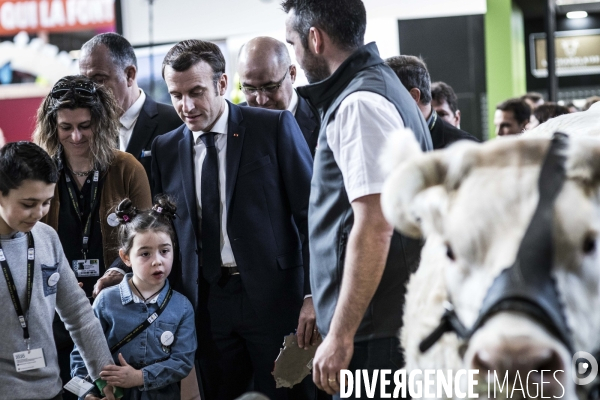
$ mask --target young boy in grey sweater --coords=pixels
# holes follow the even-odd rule
[[[2,342],[0,349],[0,399],[23,400],[44,399],[61,400],[62,389],[52,328],[53,317],[56,310],[65,324],[84,359],[91,378],[102,390],[107,399],[114,400],[113,388],[97,378],[104,365],[114,364],[99,322],[95,317],[83,290],[79,287],[76,279],[65,257],[57,234],[52,228],[38,221],[47,213],[58,176],[55,165],[47,154],[37,145],[28,142],[8,143],[0,151],[0,287],[0,304],[4,304],[0,335]]]

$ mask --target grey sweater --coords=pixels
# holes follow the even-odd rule
[[[31,349],[42,348],[46,364],[44,368],[17,373],[14,362],[13,353],[26,350],[21,327],[9,295],[7,283],[4,276],[0,273],[0,302],[2,309],[0,327],[0,399],[22,400],[47,399],[56,396],[61,390],[61,383],[52,327],[53,316],[56,309],[81,353],[92,378],[97,379],[101,370],[105,365],[114,364],[99,322],[95,317],[83,290],[79,288],[76,278],[65,257],[58,236],[52,228],[38,221],[32,230],[35,246],[35,261],[33,286],[31,304],[28,309],[28,321]],[[27,271],[27,235],[21,235],[12,239],[1,239],[2,246],[14,280],[22,307],[27,307],[26,287]],[[60,278],[55,286],[48,285],[48,278],[58,271]]]

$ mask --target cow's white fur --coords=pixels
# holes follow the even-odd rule
[[[505,268],[512,264],[522,237],[537,203],[537,178],[548,144],[547,139],[556,129],[574,135],[592,136],[572,139],[568,152],[568,178],[555,206],[556,267],[554,273],[562,300],[566,306],[568,323],[572,330],[576,350],[594,351],[600,348],[600,318],[593,315],[600,305],[600,272],[598,254],[586,255],[580,250],[586,234],[596,236],[600,230],[600,197],[598,193],[600,178],[600,139],[600,108],[598,104],[585,113],[570,115],[552,120],[520,138],[509,138],[483,144],[459,143],[444,151],[422,154],[413,137],[405,131],[396,135],[383,156],[387,161],[386,168],[390,173],[382,191],[382,207],[387,219],[406,235],[427,237],[420,266],[409,282],[401,340],[405,351],[407,370],[433,368],[456,369],[469,367],[475,352],[489,344],[509,340],[517,332],[531,335],[560,354],[566,368],[570,368],[570,356],[562,344],[535,322],[507,313],[498,314],[474,335],[462,360],[459,351],[460,343],[454,334],[447,334],[424,355],[419,352],[417,344],[438,325],[444,303],[450,296],[459,316],[467,326],[472,326],[485,295],[494,278]],[[446,243],[450,243],[457,261],[450,261],[446,255]],[[568,380],[566,398],[575,398],[574,385]]]

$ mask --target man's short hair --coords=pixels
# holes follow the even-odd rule
[[[534,104],[540,101],[541,100],[543,100],[543,95],[537,92],[529,92],[527,93],[521,97],[524,100],[528,99],[534,103]]]
[[[497,109],[505,112],[512,111],[514,115],[515,120],[520,124],[530,121],[531,111],[531,107],[521,98],[513,98],[505,101],[497,105]]]
[[[113,62],[118,69],[123,70],[130,66],[135,66],[137,70],[137,59],[133,48],[129,41],[122,36],[116,33],[104,33],[95,36],[82,45],[81,51],[85,53],[90,53],[99,46],[105,46],[108,50]]]
[[[162,64],[162,75],[164,80],[164,71],[166,66],[169,66],[179,73],[187,70],[191,67],[202,61],[206,62],[213,69],[213,80],[216,89],[219,80],[225,72],[225,59],[220,49],[216,44],[206,41],[193,39],[182,41],[173,46],[168,52],[165,57]]]
[[[558,104],[553,102],[546,102],[536,108],[533,112],[534,115],[540,124],[541,124],[552,118],[569,113],[569,111],[567,107]]]
[[[295,13],[294,30],[298,32],[303,47],[308,49],[308,36],[311,26],[321,29],[331,38],[334,44],[345,50],[354,50],[363,45],[366,26],[366,11],[362,0],[284,0],[281,4],[284,12],[288,13],[293,9]]]
[[[420,100],[421,104],[426,105],[431,102],[430,76],[424,61],[419,57],[408,55],[393,56],[385,60],[386,64],[394,71],[406,89],[410,91],[411,89],[415,88],[419,89],[421,93]]]
[[[451,86],[444,82],[440,81],[438,82],[433,82],[431,85],[431,93],[432,99],[440,103],[446,101],[449,107],[454,114],[459,110],[458,105],[458,100],[456,95]]]

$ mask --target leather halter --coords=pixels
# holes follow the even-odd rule
[[[471,328],[467,329],[457,316],[451,303],[446,301],[445,311],[437,328],[419,344],[420,352],[425,352],[438,341],[445,332],[454,331],[458,337],[468,342],[475,332],[493,315],[502,311],[515,311],[526,314],[536,320],[556,336],[571,352],[573,348],[571,333],[566,321],[563,305],[560,301],[556,284],[551,274],[554,256],[554,248],[552,238],[552,226],[555,201],[562,188],[565,178],[566,150],[568,146],[568,137],[561,133],[555,133],[541,169],[538,183],[539,201],[519,248],[514,264],[500,273],[494,280],[483,301],[477,320]]]

